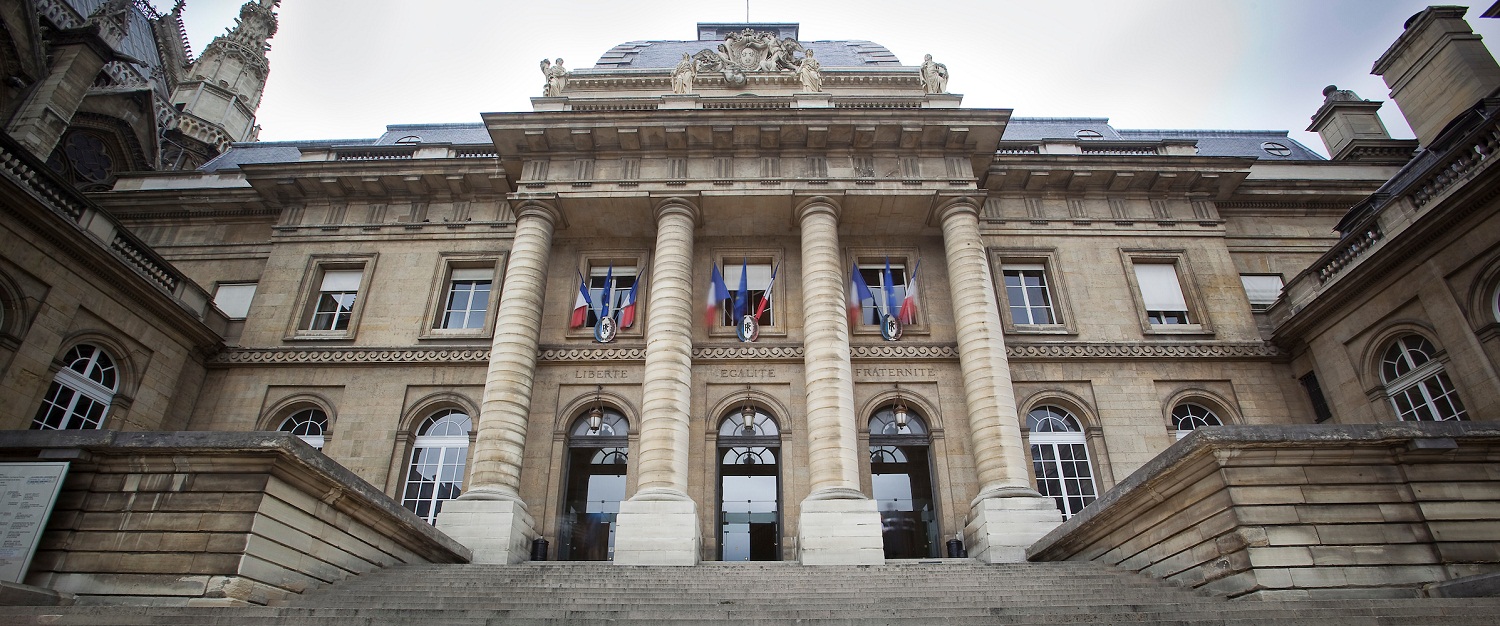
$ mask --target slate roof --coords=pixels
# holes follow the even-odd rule
[[[693,40],[689,41],[633,41],[620,44],[607,51],[594,65],[594,69],[648,68],[659,69],[676,67],[684,53],[691,55],[705,49],[716,49],[724,40]],[[821,66],[825,68],[900,66],[900,61],[886,47],[873,42],[861,40],[832,40],[828,41],[799,41],[801,45],[814,51]]]
[[[199,167],[202,172],[217,172],[227,170],[235,170],[244,164],[296,162],[301,158],[301,147],[370,144],[372,140],[367,139],[273,142],[248,142],[231,144],[230,149]]]
[[[482,122],[470,123],[390,125],[385,133],[374,141],[374,145],[389,145],[397,143],[403,138],[416,136],[419,143],[449,143],[459,145],[490,144],[494,143]]]
[[[1166,139],[1181,139],[1196,140],[1199,154],[1203,156],[1230,156],[1249,157],[1271,161],[1325,160],[1325,158],[1290,137],[1287,131],[1256,130],[1176,130],[1150,129],[1116,129],[1109,125],[1108,118],[1038,118],[1012,117],[1007,125],[1003,141],[1022,141],[1048,139],[1074,139],[1080,130],[1092,130],[1099,133],[1104,140],[1141,141],[1156,141]],[[1288,155],[1279,155],[1266,151],[1265,143],[1280,144],[1288,149]]]

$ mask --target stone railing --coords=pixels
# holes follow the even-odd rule
[[[375,146],[352,148],[339,148],[335,150],[335,159],[339,161],[364,161],[412,159],[416,150],[416,145],[397,145],[395,146]]]
[[[60,180],[7,135],[0,134],[0,175],[8,179],[54,216],[93,242],[175,302],[177,306],[203,321],[216,331],[222,331],[228,320],[213,306],[210,294],[179,271],[118,222],[107,212],[99,208],[64,181]]]
[[[1440,196],[1458,184],[1469,179],[1500,147],[1500,115],[1493,119],[1463,147],[1452,151],[1430,169],[1426,176],[1410,189],[1413,204],[1419,208],[1423,207],[1435,198]]]
[[[1091,561],[1139,572],[1214,594],[1241,599],[1421,596],[1423,586],[1468,576],[1500,572],[1500,476],[1495,470],[1500,453],[1500,427],[1491,422],[1412,422],[1352,425],[1232,426],[1201,428],[1175,444],[1028,549],[1030,561]]]
[[[78,597],[81,604],[221,605],[268,604],[353,576],[394,565],[418,563],[462,563],[470,560],[470,552],[365,481],[288,433],[238,432],[0,431],[0,452],[10,460],[69,461],[68,474],[24,582]]]
[[[1326,283],[1354,262],[1384,237],[1378,224],[1372,221],[1367,229],[1349,235],[1342,240],[1320,260],[1314,264],[1320,283]]]

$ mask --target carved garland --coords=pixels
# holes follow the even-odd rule
[[[1262,343],[1147,344],[1097,343],[1093,344],[1072,343],[1068,344],[1011,345],[1006,349],[1010,359],[1089,358],[1117,359],[1126,358],[1278,358],[1286,356],[1277,346]]]

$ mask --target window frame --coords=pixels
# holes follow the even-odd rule
[[[1425,335],[1414,332],[1402,332],[1381,342],[1382,349],[1377,352],[1377,370],[1382,390],[1398,421],[1467,421],[1471,420],[1461,399],[1461,395],[1447,371],[1447,354]],[[1404,343],[1409,338],[1415,338],[1433,349],[1426,354],[1427,360],[1390,379],[1386,376],[1386,357],[1398,344],[1402,345],[1401,356],[1405,356],[1416,349]],[[1449,406],[1457,409],[1457,413],[1435,420],[1407,419],[1407,415],[1415,414],[1424,407],[1435,416],[1441,414],[1439,401],[1452,398]],[[1413,402],[1411,411],[1403,412],[1396,398],[1403,397],[1410,401],[1413,391],[1424,399],[1419,405]],[[1446,388],[1444,393],[1435,397],[1428,385],[1431,380]]]
[[[408,437],[405,454],[401,465],[394,498],[400,506],[427,522],[434,525],[441,508],[441,502],[451,501],[462,495],[473,466],[472,459],[477,433],[476,417],[467,407],[446,405],[427,407],[407,430],[402,432]],[[438,464],[440,469],[451,459],[449,452],[457,449],[461,442],[464,453],[456,460],[460,465],[458,480],[459,493],[456,497],[438,499],[435,494],[429,498],[408,498],[407,493],[411,486],[411,474],[419,450],[432,449],[440,451]],[[464,415],[470,423],[465,435],[425,435],[420,433],[430,420],[437,423],[455,413]],[[428,502],[433,505],[430,515],[424,515],[408,505],[408,501]]]
[[[33,430],[101,430],[121,395],[121,389],[125,380],[125,371],[120,359],[104,346],[90,341],[80,341],[69,346],[53,362],[53,377],[48,383],[29,428]],[[85,372],[77,372],[66,359],[68,355],[84,346],[92,347],[93,353],[86,357]],[[89,375],[98,364],[101,355],[108,360],[108,370],[112,378],[112,387],[94,380]],[[64,409],[65,415],[61,428],[48,426],[43,418],[49,404]],[[88,415],[77,411],[80,399],[94,403],[102,407],[97,416],[97,422],[87,427]],[[54,400],[54,387],[59,391],[68,391],[72,394],[62,404]],[[74,427],[68,426],[76,419],[83,419],[86,426]]]
[[[720,313],[720,321],[732,308],[732,302],[739,283],[729,279],[728,264],[738,267],[743,259],[751,265],[769,265],[773,271],[778,272],[772,288],[770,313],[772,324],[762,324],[759,329],[759,337],[786,337],[789,326],[786,320],[788,310],[785,300],[788,296],[786,288],[787,276],[779,271],[790,269],[783,264],[785,256],[783,249],[751,248],[724,248],[710,249],[711,263],[717,262],[730,296]],[[708,335],[712,338],[737,338],[738,323],[730,325],[716,324],[708,327]],[[746,308],[752,311],[759,301],[752,297]],[[705,278],[711,275],[712,268],[708,266],[702,273]],[[761,290],[749,289],[751,293]],[[708,287],[706,281],[702,288]]]
[[[214,283],[213,300],[214,305],[229,321],[245,321],[253,304],[254,297],[258,289],[258,280],[227,280]],[[243,287],[247,285],[251,287],[249,296],[244,305],[244,315],[238,316],[233,315],[220,306],[219,299],[222,290],[226,287]]]
[[[299,291],[298,301],[294,309],[295,313],[290,322],[286,340],[353,340],[356,336],[373,281],[372,279],[378,254],[372,253],[365,255],[312,255],[309,259]],[[349,322],[346,328],[338,330],[315,330],[311,328],[322,293],[321,287],[326,273],[335,271],[361,271],[360,281],[349,315]]]
[[[911,272],[920,257],[916,248],[902,247],[879,248],[873,247],[856,247],[847,249],[844,260],[846,267],[855,270],[865,267],[876,267],[883,272],[886,258],[890,259],[894,280],[896,267],[901,267],[900,283],[904,297],[906,286],[910,284]],[[931,297],[924,297],[924,292],[929,293],[928,288],[923,286],[931,275],[931,267],[927,272],[920,275],[917,289],[918,313],[916,323],[901,325],[902,335],[930,335],[928,320],[932,308]],[[878,337],[882,335],[881,324],[850,323],[851,335]],[[875,284],[869,283],[870,290],[878,298],[884,297]],[[852,279],[846,270],[843,277],[846,292],[849,287],[848,282]]]
[[[313,404],[304,403],[292,406],[289,410],[281,411],[282,416],[276,423],[275,428],[277,432],[285,432],[293,434],[303,441],[321,452],[332,437],[332,419],[327,411],[320,406]],[[292,428],[288,430],[288,423],[302,414],[316,412],[322,416],[322,420],[319,426],[320,433],[316,435],[304,435],[295,433],[295,429],[301,422],[292,424]]]
[[[1171,421],[1169,430],[1174,436],[1174,440],[1180,440],[1198,428],[1205,427],[1222,426],[1226,424],[1225,418],[1220,415],[1221,411],[1212,403],[1206,402],[1200,398],[1190,397],[1176,401],[1168,413],[1168,417]],[[1197,426],[1187,429],[1182,429],[1178,427],[1182,420],[1196,418],[1204,422],[1204,426]],[[1192,413],[1190,407],[1196,407],[1201,410],[1207,415],[1197,415]],[[1178,416],[1179,410],[1188,409],[1186,416]],[[1216,424],[1208,424],[1205,417],[1213,419]]]
[[[598,268],[606,271],[612,264],[615,268],[634,267],[637,282],[649,271],[650,256],[647,251],[635,249],[606,249],[580,254],[577,258],[576,271],[567,274],[568,296],[559,300],[565,302],[567,309],[557,319],[562,319],[566,338],[572,340],[593,340],[595,327],[586,322],[581,328],[570,328],[568,322],[580,287],[578,283],[580,273],[586,281],[591,279],[593,269]],[[644,339],[646,304],[650,284],[637,290],[636,320],[632,327],[618,329],[616,339]],[[597,313],[590,312],[588,317],[594,317]],[[590,298],[594,297],[591,289]],[[595,309],[598,303],[595,299]]]
[[[485,338],[493,336],[494,326],[507,255],[477,255],[461,253],[442,253],[433,278],[434,287],[431,291],[427,308],[428,313],[418,335],[418,340],[470,338]],[[486,306],[484,323],[478,328],[442,328],[452,290],[454,273],[461,270],[490,270],[490,287]]]
[[[991,250],[992,279],[995,287],[1003,331],[1007,334],[1072,335],[1077,333],[1066,292],[1065,273],[1059,269],[1060,260],[1056,248],[996,248]],[[1042,265],[1054,320],[1052,324],[1017,324],[1011,314],[1009,295],[1005,280],[1006,266]]]
[[[1025,442],[1029,473],[1034,488],[1045,497],[1055,500],[1060,496],[1047,493],[1037,475],[1036,468],[1038,463],[1056,462],[1061,470],[1062,458],[1036,460],[1033,448],[1040,446],[1081,446],[1084,454],[1083,460],[1089,472],[1089,478],[1093,494],[1076,494],[1081,498],[1089,498],[1078,510],[1069,512],[1067,505],[1058,509],[1066,521],[1101,497],[1104,490],[1104,485],[1091,443],[1090,428],[1080,416],[1065,404],[1048,399],[1043,399],[1028,408],[1022,416],[1025,421],[1023,425],[1023,438]],[[1052,409],[1069,417],[1079,428],[1075,431],[1031,431],[1030,418],[1032,413],[1043,409]],[[1063,489],[1062,499],[1066,501],[1075,495],[1066,490],[1065,476],[1060,470],[1057,484]]]
[[[1141,330],[1144,335],[1212,335],[1213,329],[1209,313],[1199,292],[1184,250],[1134,249],[1121,249],[1122,261]],[[1173,268],[1186,310],[1189,324],[1151,323],[1136,269],[1137,265],[1168,265]]]

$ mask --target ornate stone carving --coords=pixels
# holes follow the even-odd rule
[[[673,93],[677,94],[687,94],[693,92],[693,82],[696,77],[696,64],[688,53],[683,53],[682,59],[673,71],[672,76]]]
[[[708,347],[694,348],[692,355],[694,359],[792,359],[801,360],[804,356],[804,348],[799,345],[784,346]]]
[[[581,349],[577,348],[545,348],[541,351],[537,360],[542,361],[570,362],[575,361],[640,361],[644,359],[646,352],[644,348],[617,348],[608,348]]]
[[[907,344],[897,345],[860,345],[851,347],[851,358],[858,359],[953,359],[958,358],[957,346],[952,344],[932,345]]]
[[[757,31],[747,28],[739,33],[730,33],[716,49],[704,49],[692,56],[695,74],[699,72],[715,72],[722,73],[726,82],[733,87],[742,87],[747,83],[746,72],[790,72],[801,78],[805,60],[813,55],[793,38],[778,39],[774,33]],[[795,57],[797,51],[805,54],[803,60]],[[807,91],[821,91],[821,77],[816,81],[820,88]],[[818,68],[815,60],[812,69],[816,75]],[[674,70],[674,92],[676,85],[676,74]]]
[[[816,59],[812,50],[807,50],[798,70],[798,76],[802,84],[803,92],[822,92],[821,65]]]
[[[540,68],[546,80],[544,87],[543,97],[559,97],[566,87],[569,77],[569,72],[564,66],[563,58],[557,58],[555,62],[544,59],[540,62]]]
[[[946,65],[934,62],[931,55],[927,53],[921,66],[920,73],[924,91],[929,94],[946,93],[949,74]]]
[[[256,365],[329,364],[439,363],[483,365],[489,361],[490,349],[457,349],[351,348],[318,349],[300,348],[267,348],[263,349],[231,349],[221,352],[207,361],[212,365]]]

